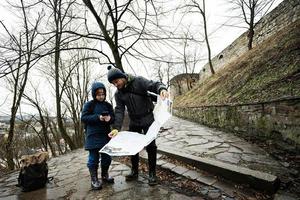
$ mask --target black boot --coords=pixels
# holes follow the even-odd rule
[[[138,178],[138,166],[139,158],[139,154],[135,154],[137,155],[131,156],[131,161],[132,165],[131,174],[130,174],[125,177],[126,181],[130,181],[137,180]]]
[[[136,171],[132,169],[131,173],[125,177],[126,181],[131,181],[139,179],[138,178],[138,171]]]
[[[155,139],[153,142],[149,144],[146,148],[148,155],[148,161],[149,173],[149,177],[148,184],[151,186],[157,185],[156,169],[157,155],[157,148],[155,144]]]
[[[101,172],[102,182],[107,183],[114,183],[114,178],[109,177],[108,171],[109,167],[110,166],[101,166]]]
[[[98,181],[98,177],[97,168],[89,168],[89,170],[91,178],[91,186],[92,190],[98,190],[102,189],[102,183],[99,179]]]
[[[158,184],[156,175],[155,171],[150,171],[149,174],[148,184],[151,186],[157,185]]]

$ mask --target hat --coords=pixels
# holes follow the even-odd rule
[[[120,78],[127,78],[127,75],[119,69],[111,66],[110,64],[107,68],[108,70],[108,72],[107,77],[109,82],[111,83],[114,80]]]

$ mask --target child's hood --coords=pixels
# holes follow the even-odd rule
[[[106,89],[103,83],[99,82],[94,82],[92,85],[91,92],[92,90],[92,96],[94,100],[96,97],[96,91],[99,89],[103,89],[106,94]]]

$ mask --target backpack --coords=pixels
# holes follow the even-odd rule
[[[18,181],[18,185],[16,186],[21,187],[21,188],[23,192],[26,192],[38,189],[45,187],[45,186],[48,181],[48,167],[46,162],[41,162],[43,163],[38,163],[31,165],[27,167],[22,168],[19,174]]]
[[[18,179],[18,183],[19,184],[15,185],[21,188],[23,192],[27,192],[31,191],[45,187],[48,182],[53,179],[53,177],[49,178],[48,177],[48,166],[46,162],[48,154],[42,153],[41,154],[37,154],[29,156],[25,156],[27,157],[21,160],[21,161],[23,165],[21,168]]]
[[[96,101],[94,99],[93,101],[92,99],[91,104],[88,109],[88,111],[87,109],[88,113],[91,113],[89,114],[93,113],[94,109],[96,105]],[[84,130],[86,131],[87,127],[87,124],[85,123],[83,123]]]

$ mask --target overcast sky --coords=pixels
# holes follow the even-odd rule
[[[230,27],[231,26],[222,26],[220,29],[219,27],[223,24],[229,19],[228,16],[230,16],[229,6],[226,0],[206,0],[206,11],[210,36],[210,43],[213,56],[217,54],[234,41],[241,34],[246,31],[246,29]],[[5,115],[9,113],[10,105],[3,103],[8,96],[8,100],[11,98],[8,92],[3,84],[3,80],[0,80],[0,92],[1,96],[0,97],[0,115]],[[11,22],[12,17],[12,13],[8,10],[6,6],[3,5],[5,4],[2,0],[0,3],[0,20],[4,22],[12,31],[14,28],[14,22]],[[197,18],[194,16],[187,19],[186,23],[196,23]],[[22,106],[22,110],[26,112],[32,112],[32,109],[27,106]],[[277,6],[282,0],[277,0],[273,7]],[[55,100],[49,100],[49,104],[53,103],[52,107],[54,107]],[[199,72],[204,63],[202,63],[197,67]],[[143,74],[147,77],[151,75],[144,72]],[[0,29],[0,33],[3,32],[2,26]],[[200,14],[198,18],[201,18]]]

